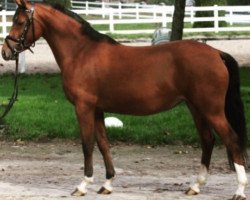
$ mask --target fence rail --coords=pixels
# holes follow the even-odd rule
[[[99,3],[93,2],[88,2],[72,1],[73,11],[87,19],[92,25],[106,25],[106,30],[105,28],[98,30],[104,33],[123,34],[153,33],[155,26],[151,26],[151,28],[145,29],[134,29],[122,30],[116,25],[127,24],[149,24],[153,25],[157,24],[158,27],[166,27],[170,29],[174,10],[174,6],[145,5],[136,4],[108,3],[103,2]],[[189,24],[188,28],[184,28],[184,32],[194,33],[201,32],[214,32],[216,33],[226,31],[250,31],[250,6],[218,6],[205,7],[186,7],[184,23]],[[8,11],[2,10],[0,14],[1,19],[0,24],[1,29],[0,38],[4,38],[8,33],[8,28],[12,25],[11,19],[14,14],[14,11]],[[192,24],[196,22],[206,22],[211,20],[215,26],[208,28],[192,28]],[[214,12],[212,17],[196,17],[195,14],[198,11]],[[219,21],[226,21],[229,25],[226,27],[219,27]],[[223,16],[218,16],[221,11],[226,14]]]

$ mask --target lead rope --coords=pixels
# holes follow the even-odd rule
[[[19,55],[17,55],[16,62],[16,66],[14,76],[14,87],[12,95],[9,100],[9,102],[7,106],[5,108],[4,112],[1,114],[0,119],[0,129],[4,127],[3,122],[4,117],[8,114],[11,109],[16,101],[17,101],[18,91],[18,69],[19,59]]]

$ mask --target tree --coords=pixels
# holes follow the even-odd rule
[[[184,23],[185,12],[186,0],[175,0],[175,7],[173,19],[172,26],[172,31],[170,40],[172,41],[177,40],[181,40],[183,35],[183,31]]]

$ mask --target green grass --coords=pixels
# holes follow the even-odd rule
[[[122,120],[125,125],[123,129],[112,128],[108,129],[111,140],[117,140],[125,142],[137,143],[142,144],[174,144],[182,142],[187,144],[196,143],[198,140],[197,134],[195,132],[193,121],[191,116],[184,103],[177,107],[169,111],[154,115],[150,116],[141,117],[118,115],[111,115],[117,117]]]
[[[241,93],[245,108],[245,113],[247,125],[248,135],[248,139],[250,142],[250,68],[243,68],[240,70],[241,86]]]
[[[19,94],[18,100],[9,114],[6,119],[6,122],[8,126],[8,134],[12,137],[17,138],[30,139],[48,137],[52,138],[57,137],[65,138],[76,137],[78,134],[78,129],[74,113],[74,108],[66,100],[63,93],[61,85],[60,76],[55,74],[53,75],[41,75],[21,76],[19,83]],[[0,78],[1,84],[0,89],[1,93],[0,102],[5,100],[10,97],[10,91],[12,91],[12,82],[10,74],[9,76],[5,76]],[[6,91],[9,91],[8,95]]]
[[[79,130],[74,112],[74,108],[66,99],[64,95],[59,74],[43,75],[21,75],[19,82],[19,95],[18,100],[9,114],[6,118],[6,122],[7,128],[5,132],[9,139],[38,140],[44,138],[75,138],[79,137]],[[195,144],[199,142],[198,136],[191,116],[184,103],[171,110],[155,115],[145,117],[141,117],[107,114],[105,116],[116,116],[122,120],[124,124],[124,128],[109,128],[108,133],[111,141],[119,141],[143,144],[174,144],[178,143]],[[242,95],[245,106],[248,130],[250,130],[250,103],[245,102],[250,101],[250,68],[243,68],[240,70],[241,80],[241,87]],[[11,95],[13,87],[13,79],[11,75],[0,76],[0,105],[5,102]]]

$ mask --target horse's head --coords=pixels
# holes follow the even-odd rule
[[[40,36],[39,32],[42,32],[39,30],[37,30],[37,26],[34,21],[34,6],[31,4],[26,1],[28,0],[16,0],[16,5],[17,3],[18,7],[13,18],[13,24],[10,31],[8,36],[5,39],[5,41],[2,50],[2,57],[6,60],[13,60],[17,58],[18,53],[19,53],[33,46],[35,42]]]

